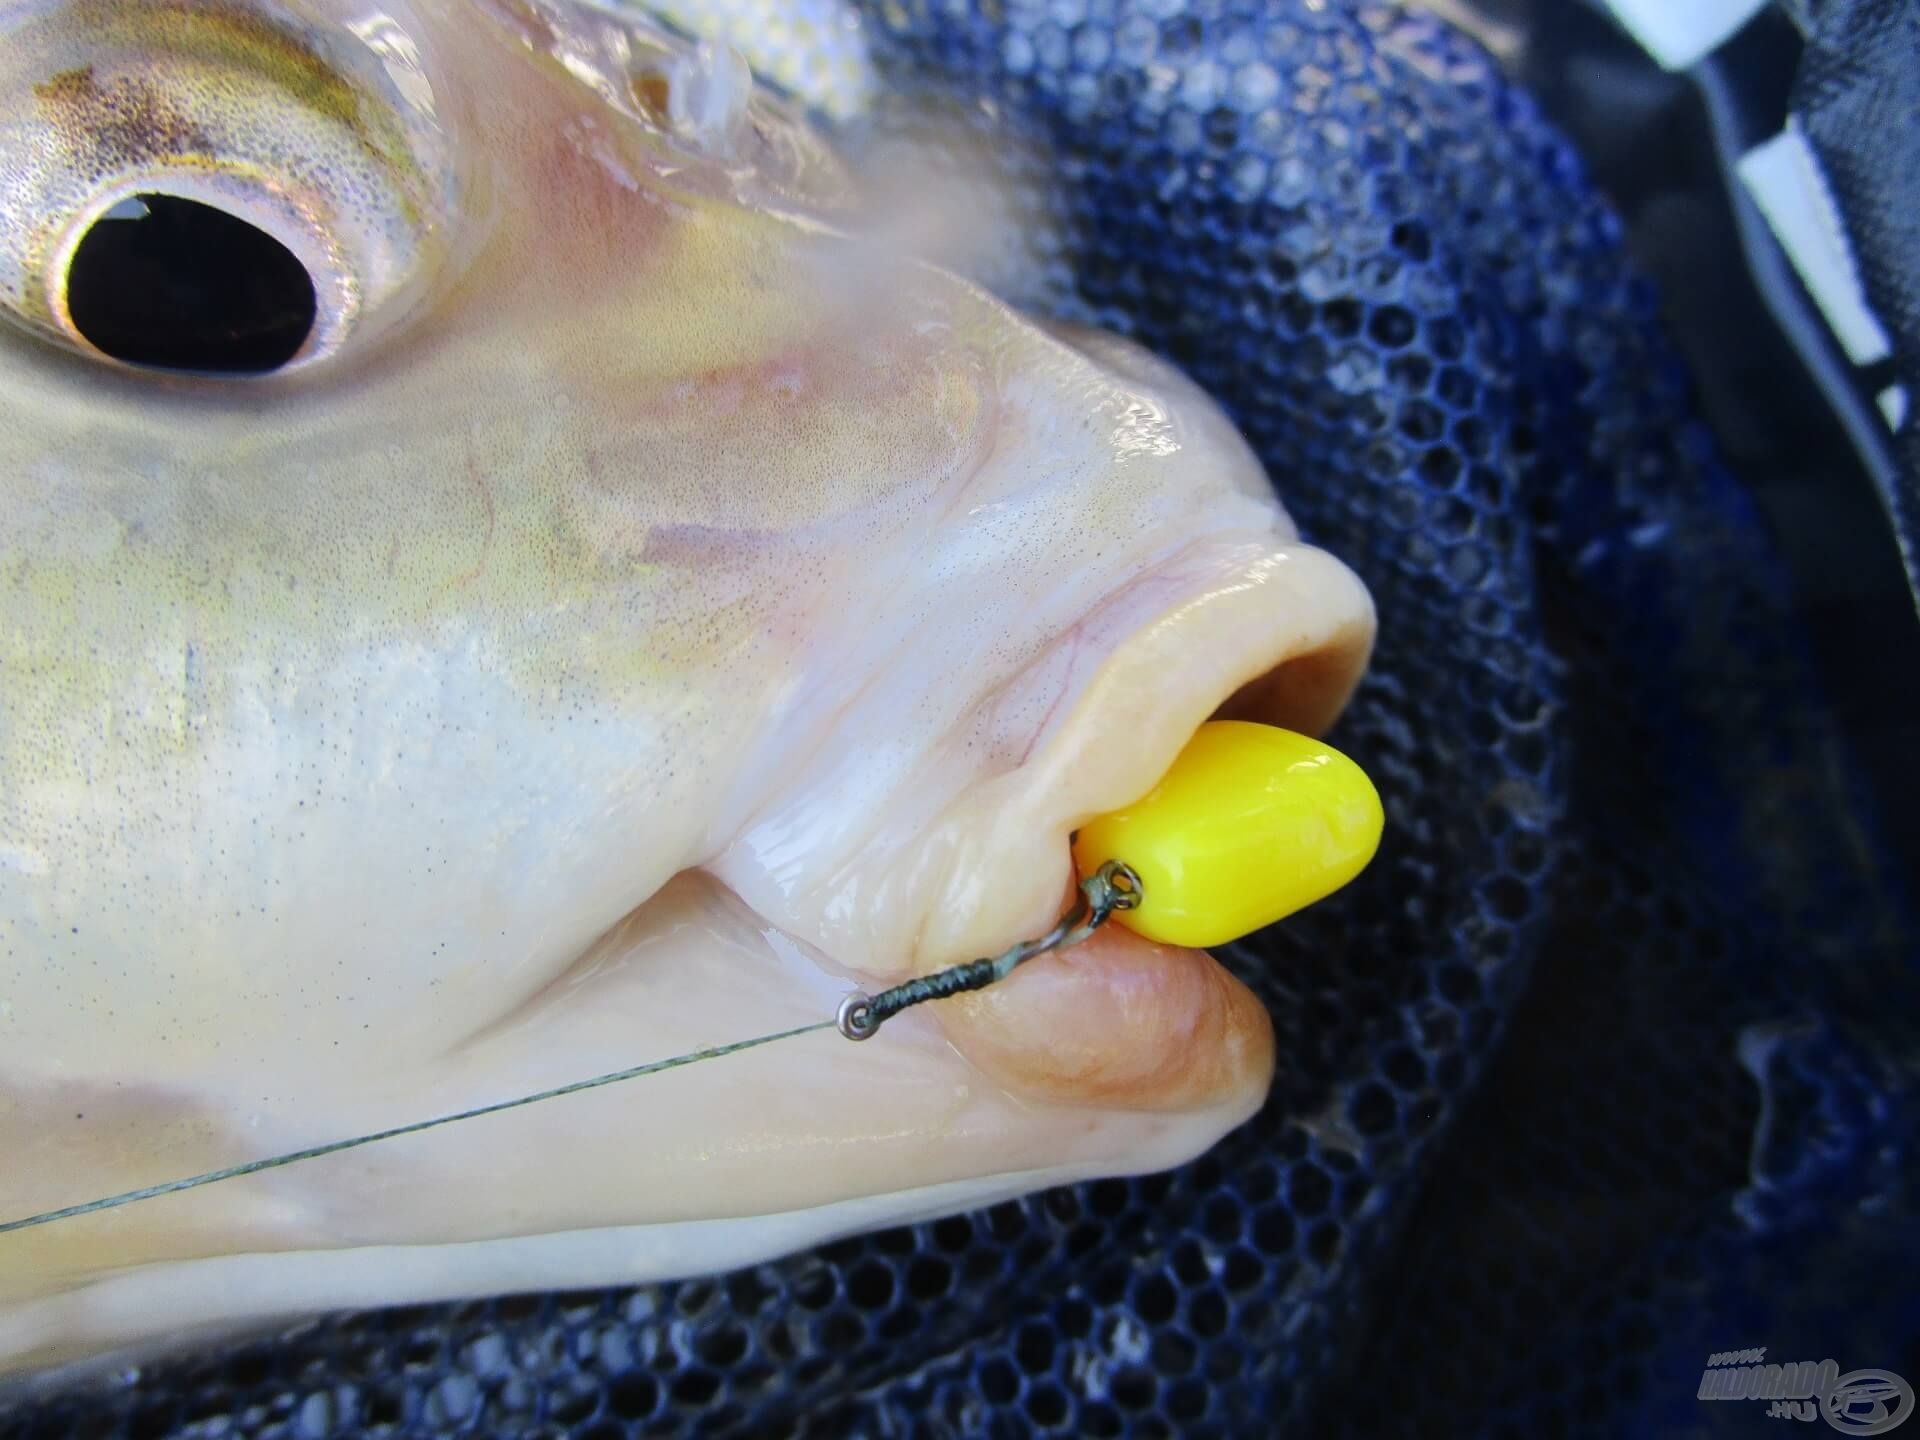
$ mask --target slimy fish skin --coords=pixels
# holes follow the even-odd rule
[[[840,997],[1001,950],[1052,925],[1073,882],[1072,834],[1143,797],[1216,711],[1313,735],[1339,714],[1367,661],[1375,619],[1365,587],[1338,559],[1301,542],[1255,459],[1213,405],[1175,372],[1111,337],[1040,326],[959,277],[863,239],[861,182],[783,104],[646,23],[559,0],[408,0],[374,11],[329,0],[0,0],[0,1156],[0,1218],[31,1214],[831,1016]],[[1157,1170],[1197,1155],[1259,1107],[1275,1061],[1265,1012],[1211,957],[1113,928],[990,989],[902,1015],[865,1046],[830,1034],[0,1239],[0,1374],[19,1375],[338,1307],[623,1282],[711,1271],[1081,1178]],[[197,214],[218,210],[270,238],[311,282],[310,321],[271,366],[161,365],[107,322],[142,292],[81,285],[105,227]]]

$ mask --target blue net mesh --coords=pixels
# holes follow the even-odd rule
[[[165,1367],[4,1420],[13,1435],[1074,1435],[1078,1436],[1731,1433],[1759,1415],[1694,1398],[1708,1352],[1746,1346],[1920,1375],[1912,1257],[1920,1252],[1913,1172],[1919,995],[1911,927],[1766,536],[1739,481],[1720,467],[1610,218],[1569,149],[1475,47],[1435,21],[1367,0],[1048,0],[1048,4],[883,0],[870,11],[888,77],[917,102],[850,142],[920,144],[996,118],[1034,143],[999,148],[1016,175],[991,273],[1052,314],[1129,334],[1176,361],[1223,402],[1255,445],[1303,528],[1361,572],[1381,607],[1378,661],[1336,738],[1377,778],[1390,818],[1379,862],[1350,890],[1225,955],[1274,1013],[1282,1067],[1265,1111],[1200,1162],[1168,1176],[1091,1184],[697,1283],[338,1316],[272,1342]]]

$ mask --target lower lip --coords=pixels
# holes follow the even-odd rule
[[[1271,1023],[1258,1000],[1203,950],[1158,944],[1111,921],[1081,943],[1034,958],[996,986],[942,1003],[942,1023],[963,1053],[1018,1092],[1059,1102],[1163,1111],[1200,1109],[1245,1092],[1263,1093],[1272,1065]]]

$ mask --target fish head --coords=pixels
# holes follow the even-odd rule
[[[1072,892],[1071,832],[1148,791],[1201,721],[1224,712],[1320,730],[1347,701],[1373,639],[1368,593],[1345,565],[1300,540],[1251,452],[1216,408],[1177,372],[1113,337],[1034,322],[960,276],[873,239],[862,181],[730,55],[567,1],[5,0],[0,13],[0,1145],[0,1221],[343,1138],[829,1017],[842,996],[990,954],[1051,928]],[[829,1030],[506,1113],[0,1237],[0,1372],[334,1307],[688,1275],[1078,1179],[1165,1168],[1201,1152],[1259,1107],[1274,1065],[1271,1026],[1254,996],[1206,956],[1108,931],[981,992],[902,1014],[860,1046]]]

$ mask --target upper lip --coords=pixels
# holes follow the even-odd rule
[[[1047,645],[1019,674],[994,693],[1035,719],[1024,744],[953,784],[900,844],[871,828],[798,887],[757,874],[752,825],[711,867],[765,918],[830,958],[836,967],[887,982],[999,951],[1052,927],[1073,881],[1067,839],[1087,819],[1131,803],[1157,782],[1196,728],[1248,683],[1311,655],[1321,662],[1249,699],[1253,718],[1313,732],[1331,723],[1363,669],[1374,631],[1372,605],[1360,581],[1331,555],[1276,534],[1247,532],[1193,542],[1131,577]]]

